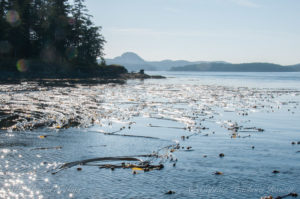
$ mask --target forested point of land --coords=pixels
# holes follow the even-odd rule
[[[0,76],[22,76],[47,77],[52,76],[56,77],[81,76],[98,76],[113,75],[127,72],[126,68],[119,66],[106,66],[103,56],[103,51],[105,40],[101,33],[101,27],[94,25],[83,0],[74,0],[72,5],[66,0],[0,0]],[[102,60],[101,64],[96,63],[99,58]]]

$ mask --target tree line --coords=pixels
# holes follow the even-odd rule
[[[85,66],[98,64],[96,59],[103,56],[103,46],[105,41],[100,32],[102,28],[94,25],[84,3],[84,0],[74,0],[71,5],[67,0],[0,0],[0,59],[3,60],[40,60],[46,63],[54,63],[60,65],[68,64],[76,66],[83,65]]]

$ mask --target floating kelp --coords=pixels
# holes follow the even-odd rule
[[[153,170],[160,170],[164,168],[164,165],[162,164],[156,165],[144,164],[146,165],[134,164],[113,164],[115,165],[109,164],[95,164],[91,166],[98,166],[100,169],[105,168],[116,168],[131,169],[137,171],[145,171],[145,172]]]
[[[163,168],[163,165],[156,166],[154,165],[150,165],[148,161],[145,161],[139,158],[144,157],[154,157],[158,158],[158,154],[147,154],[145,155],[128,156],[108,157],[104,157],[88,159],[66,163],[58,167],[58,168],[51,172],[52,174],[56,174],[62,170],[73,167],[78,165],[97,166],[100,168],[135,168],[133,167],[142,168],[147,168],[151,169],[158,168]],[[140,164],[126,164],[122,162],[121,165],[103,164],[89,164],[87,163],[95,162],[99,162],[102,161],[110,161],[110,162],[114,161],[124,161],[137,162]]]
[[[117,133],[122,131],[117,131],[110,133],[102,131],[95,131],[93,132],[100,133],[101,133],[105,135],[118,136],[128,137],[141,138],[154,139],[163,140],[160,138],[149,136],[142,136],[138,135],[122,134],[117,134]]]
[[[60,149],[64,148],[60,146],[56,146],[54,147],[43,147],[31,149],[32,150],[48,150],[55,149],[57,150]]]
[[[165,194],[169,195],[177,193],[174,191],[170,190],[165,193]]]
[[[296,193],[290,193],[282,196],[278,196],[274,198],[273,196],[266,196],[260,198],[262,199],[281,199],[289,197],[298,197],[298,194]]]
[[[243,129],[238,131],[240,132],[264,132],[265,130],[261,128],[253,127],[242,127],[244,128],[240,128]]]
[[[223,172],[217,171],[213,174],[216,175],[223,175]]]
[[[161,126],[149,124],[148,126],[151,127],[161,128],[165,128],[178,129],[186,130],[188,128],[182,127],[173,127],[165,126]]]

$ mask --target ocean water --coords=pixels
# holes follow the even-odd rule
[[[171,78],[169,79],[174,79],[173,83],[181,83],[182,81],[191,83],[195,81],[195,82],[206,85],[212,85],[233,86],[235,87],[244,86],[252,88],[300,88],[300,72],[180,72],[158,71],[150,71],[146,73],[154,75],[161,75]]]
[[[300,73],[195,73],[151,72],[151,74],[162,74],[168,79],[136,80],[129,81],[124,85],[78,85],[73,88],[50,88],[9,95],[12,103],[32,104],[30,100],[38,95],[40,100],[59,107],[66,114],[75,110],[85,109],[86,128],[52,129],[40,129],[32,131],[13,132],[4,130],[0,131],[0,198],[152,198],[259,198],[270,195],[274,197],[286,195],[292,192],[300,193],[300,110]],[[164,169],[146,172],[138,170],[136,175],[131,169],[101,169],[96,165],[104,162],[96,162],[86,165],[79,165],[61,170],[57,169],[64,163],[93,158],[143,155],[156,153],[158,157],[144,157],[143,161],[149,161],[152,165],[164,164]],[[88,125],[90,117],[96,117],[95,125]],[[2,92],[2,101],[8,97]],[[118,164],[107,160],[106,164]],[[52,171],[60,171],[53,176]],[[23,96],[18,102],[15,98]],[[171,190],[174,194],[165,194]],[[88,104],[94,100],[93,106]],[[223,175],[215,175],[216,171]],[[222,152],[225,157],[219,157]],[[280,173],[273,173],[274,169]]]

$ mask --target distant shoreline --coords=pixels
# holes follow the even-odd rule
[[[198,61],[176,60],[149,61],[145,60],[141,57],[135,53],[131,52],[127,52],[119,56],[112,59],[105,59],[107,64],[116,64],[124,66],[128,71],[138,71],[142,69],[149,71],[168,71],[172,70],[181,71],[209,71],[230,72],[234,71],[239,72],[265,72],[278,71],[289,72],[300,71],[300,64],[288,65],[283,65],[271,63],[263,62],[238,63],[236,64],[223,61]]]
[[[202,71],[198,70],[200,71],[184,70],[170,70],[168,71],[164,71],[167,72],[194,72],[199,73],[204,72],[213,73],[217,72],[232,73],[234,72],[239,73],[299,73],[300,71]],[[153,72],[155,72],[154,70]]]
[[[265,63],[247,63],[237,64],[223,63],[219,63],[213,62],[215,63],[205,63],[190,65],[179,67],[173,67],[169,70],[172,71],[177,71],[204,72],[299,72],[300,70],[300,65],[290,66],[283,66],[275,64]]]

